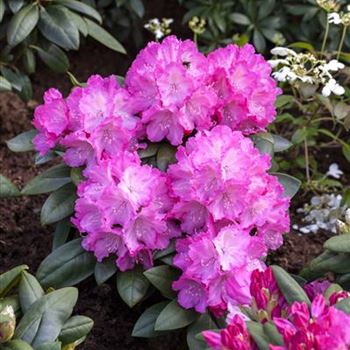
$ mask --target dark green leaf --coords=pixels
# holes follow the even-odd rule
[[[347,160],[349,163],[350,161],[350,145],[348,144],[343,144],[342,149],[343,154]]]
[[[59,0],[58,3],[72,10],[82,14],[90,17],[96,20],[100,23],[102,23],[102,19],[101,16],[98,11],[97,11],[92,7],[86,4],[81,1],[71,0]]]
[[[157,155],[157,167],[161,170],[166,172],[167,166],[176,162],[175,154],[177,149],[174,147],[170,145],[166,144],[162,144],[159,148]]]
[[[174,300],[168,304],[161,312],[158,317],[155,324],[155,331],[165,331],[177,329],[182,328],[187,326],[193,322],[197,319],[199,315],[193,310],[187,310],[178,305],[177,301]]]
[[[287,46],[294,48],[299,48],[307,50],[311,52],[315,52],[315,49],[313,45],[307,42],[295,42]]]
[[[335,236],[327,240],[324,245],[324,248],[335,252],[346,253],[350,253],[350,234],[341,234],[343,235]]]
[[[44,50],[40,48],[37,48],[39,56],[46,65],[55,72],[62,73],[66,72],[69,68],[69,61],[67,56],[62,49],[53,44],[51,44],[47,50]]]
[[[133,10],[138,16],[138,17],[142,18],[144,15],[145,11],[144,6],[142,0],[130,0],[130,6]]]
[[[25,51],[23,56],[22,59],[23,64],[27,73],[30,74],[34,73],[36,68],[36,63],[35,56],[33,52],[34,51],[29,48],[28,47]]]
[[[38,268],[36,276],[39,281],[45,288],[50,287],[57,288],[74,285],[82,281],[93,274],[96,261],[95,257],[90,253],[89,253],[82,248],[81,243],[82,239],[78,238],[67,243],[61,246],[48,255],[42,262]]]
[[[172,288],[172,284],[174,280],[178,279],[180,273],[175,269],[167,265],[157,266],[152,268],[145,271],[144,274],[154,287],[155,287],[161,292],[163,296],[172,299],[176,297],[176,294]]]
[[[22,271],[29,269],[27,265],[20,265],[0,275],[0,298],[4,297],[13,287],[17,285],[20,280]]]
[[[20,193],[20,192],[16,186],[6,177],[0,174],[0,198],[10,197],[14,196],[18,196]]]
[[[7,31],[7,40],[10,45],[14,46],[18,44],[22,41],[29,35],[38,22],[39,16],[38,4],[29,4],[23,8],[13,16],[8,26]]]
[[[64,345],[73,343],[78,340],[86,336],[91,330],[94,324],[93,320],[88,317],[84,316],[74,316],[69,318],[63,326],[58,338]]]
[[[207,344],[202,340],[196,338],[197,335],[202,332],[206,330],[211,330],[217,328],[216,324],[214,322],[211,317],[207,314],[203,314],[192,324],[188,327],[187,334],[187,342],[189,349],[190,350],[206,350],[207,348]]]
[[[19,296],[21,307],[24,314],[30,307],[33,304],[43,296],[44,292],[41,286],[35,277],[27,272],[23,271],[19,286]]]
[[[55,341],[59,334],[63,326],[71,314],[78,297],[78,289],[70,287],[53,291],[36,301],[24,315],[21,320],[16,329],[15,336],[31,344],[35,348],[44,343]]]
[[[96,282],[99,286],[105,282],[116,273],[117,269],[116,263],[115,262],[115,258],[113,259],[105,259],[105,260],[101,262],[97,262],[95,267],[94,274]]]
[[[160,313],[165,307],[169,302],[161,302],[154,305],[145,310],[143,314],[139,318],[134,326],[132,333],[132,336],[136,337],[151,338],[163,333],[154,331],[155,323]]]
[[[9,0],[8,3],[10,10],[14,13],[18,12],[23,6],[24,4],[24,0]]]
[[[41,6],[40,13],[39,28],[43,36],[52,42],[66,49],[79,49],[79,32],[75,24],[71,21],[66,9],[60,6],[49,6],[45,8]]]
[[[273,323],[274,322],[266,322],[263,326],[263,328],[264,332],[268,339],[270,344],[279,345],[283,345],[283,338],[281,334],[278,331],[276,327]]]
[[[59,247],[66,243],[67,240],[69,235],[71,226],[69,220],[65,219],[66,220],[59,221],[56,225],[55,230],[53,235],[52,250],[52,251],[57,249]]]
[[[274,140],[271,134],[269,133],[260,133],[254,136],[254,141],[255,145],[259,150],[261,154],[267,154],[271,156],[272,157],[274,153]]]
[[[310,301],[307,295],[301,286],[285,271],[279,266],[273,265],[272,268],[275,278],[280,289],[287,301],[290,305],[296,301],[300,302],[304,302],[310,305]]]
[[[336,308],[343,311],[348,314],[350,314],[350,298],[346,298],[344,299],[343,299],[337,303],[335,305]]]
[[[51,194],[46,200],[41,210],[41,224],[46,225],[51,224],[65,218],[70,215],[74,212],[74,208],[76,197],[76,188],[72,183],[68,183]]]
[[[289,105],[295,100],[294,96],[288,95],[280,95],[282,96],[278,96],[275,104],[276,106],[276,108],[280,108],[284,106]]]
[[[141,159],[148,158],[156,155],[158,151],[159,145],[154,143],[149,143],[151,144],[148,144],[146,149],[142,149],[138,151],[138,154]]]
[[[71,11],[68,11],[67,13],[71,19],[75,24],[81,34],[85,37],[88,35],[88,31],[87,26],[83,18],[79,15]]]
[[[258,52],[262,52],[265,51],[266,47],[266,42],[264,37],[258,29],[255,29],[253,33],[253,42]]]
[[[88,31],[89,35],[107,47],[120,53],[126,54],[126,52],[123,46],[110,34],[100,26],[88,19],[85,19],[86,25],[87,23]]]
[[[61,350],[61,343],[56,341],[54,342],[47,342],[42,344],[35,348],[35,350]]]
[[[117,286],[118,292],[121,297],[126,304],[130,307],[134,306],[144,298],[148,290],[150,284],[146,278],[143,274],[142,268],[137,267],[132,270],[123,272],[117,272]]]
[[[5,13],[5,4],[4,0],[0,0],[0,22],[2,21],[4,13]]]
[[[5,343],[6,344],[0,344],[0,350],[33,350],[33,348],[27,343],[22,340],[18,339],[14,339],[10,341]]]
[[[272,173],[271,175],[277,176],[278,179],[284,188],[284,192],[285,196],[292,198],[298,191],[301,185],[301,181],[296,178],[286,174],[278,173]]]
[[[5,142],[10,150],[14,152],[25,152],[34,150],[34,145],[33,147],[32,141],[33,137],[37,134],[37,130],[31,130],[22,133],[11,139]]]
[[[269,342],[265,334],[262,324],[255,322],[249,321],[248,323],[247,321],[247,326],[249,334],[251,335],[259,349],[260,350],[268,350],[269,348]]]
[[[286,150],[290,148],[290,147],[294,145],[288,140],[278,135],[272,135],[273,141],[274,152],[281,152]]]
[[[241,13],[231,13],[229,17],[233,22],[242,25],[249,25],[250,23],[250,19],[245,15]]]
[[[31,180],[23,189],[21,193],[25,195],[33,195],[51,192],[56,190],[65,185],[71,182],[70,172],[70,168],[65,165],[61,164],[53,167],[40,174]]]
[[[265,0],[259,5],[258,16],[259,20],[264,18],[271,14],[272,13],[274,9],[276,4],[276,0]]]

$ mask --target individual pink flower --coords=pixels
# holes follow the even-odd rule
[[[204,131],[189,139],[185,147],[180,146],[176,155],[178,162],[170,166],[168,171],[176,204],[172,213],[174,217],[180,221],[181,227],[186,233],[190,234],[207,229],[209,219],[213,220],[216,225],[221,226],[239,222],[241,228],[248,231],[255,236],[258,250],[276,249],[282,244],[282,233],[289,231],[289,220],[288,213],[289,199],[284,196],[282,187],[276,178],[266,173],[270,166],[270,158],[266,155],[261,155],[250,140],[237,131],[233,131],[226,126],[218,126],[209,131]]]
[[[68,125],[68,108],[61,94],[57,89],[51,88],[44,93],[44,104],[35,108],[33,124],[39,133],[34,137],[33,142],[35,148],[39,151],[41,155],[45,155],[50,149],[54,148],[64,133]]]
[[[214,350],[256,350],[257,348],[253,340],[249,334],[247,330],[246,325],[243,319],[237,315],[233,319],[231,323],[226,328],[221,330],[217,332],[213,331],[206,331],[202,332],[204,338],[210,348]]]
[[[313,299],[310,310],[305,303],[296,302],[291,305],[288,319],[278,318],[274,318],[274,322],[279,332],[283,336],[284,346],[278,346],[270,345],[270,350],[294,350],[298,349],[309,350],[327,350],[331,349],[346,350],[350,347],[350,316],[332,306],[327,306],[325,299],[322,295],[318,295]]]
[[[157,142],[167,138],[172,145],[180,145],[184,135],[188,135],[195,129],[209,128],[212,124],[212,116],[217,102],[217,97],[211,86],[207,84],[207,58],[199,52],[195,44],[191,40],[182,41],[173,36],[169,36],[160,43],[149,43],[146,48],[141,51],[133,63],[126,76],[126,87],[135,100],[142,108],[142,119],[148,139],[153,142]]]
[[[305,284],[303,287],[308,296],[311,301],[319,294],[324,295],[324,294],[331,284],[328,280],[315,280],[315,281]]]
[[[218,233],[214,226],[209,230],[177,241],[177,253],[173,260],[174,265],[181,269],[183,273],[179,280],[173,283],[173,288],[179,292],[178,298],[179,304],[186,308],[194,307],[199,312],[203,312],[208,308],[215,310],[227,310],[228,304],[249,303],[251,299],[249,291],[250,277],[253,270],[264,265],[259,260],[264,251],[257,249],[256,237],[250,237],[249,232],[236,225],[231,225],[222,228]],[[196,294],[192,291],[196,289]]]
[[[271,68],[262,55],[256,54],[253,46],[248,44],[240,48],[235,45],[229,45],[224,48],[220,48],[210,53],[208,56],[209,69],[211,77],[210,81],[216,92],[218,97],[217,110],[218,120],[220,124],[227,125],[234,130],[240,130],[245,134],[250,134],[265,129],[268,124],[272,122],[276,114],[275,104],[276,98],[280,92],[274,79],[270,76],[271,72]]]

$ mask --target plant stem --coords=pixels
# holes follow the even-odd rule
[[[326,28],[324,37],[321,50],[321,54],[324,55],[325,47],[326,47],[326,43],[328,38],[330,25],[328,20],[328,16],[327,14],[326,21]]]
[[[344,24],[343,29],[343,30],[341,39],[338,50],[337,59],[338,60],[339,60],[341,53],[342,49],[345,39],[347,28],[349,26],[345,26]]]
[[[308,147],[307,138],[305,135],[304,144],[305,162],[306,174],[307,182],[309,185],[310,181],[310,176],[309,159],[309,154]],[[304,130],[306,134],[306,129],[304,126]]]

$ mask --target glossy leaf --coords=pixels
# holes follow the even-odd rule
[[[74,212],[74,206],[76,198],[76,190],[74,184],[68,183],[51,194],[46,200],[41,210],[41,224],[46,225],[51,224],[65,218],[70,215]]]
[[[0,0],[0,22],[2,21],[4,13],[5,13],[5,0]]]
[[[176,297],[176,294],[172,288],[172,284],[174,280],[178,279],[179,275],[178,271],[171,267],[167,265],[160,265],[162,266],[157,266],[149,269],[144,272],[144,274],[151,284],[155,287],[161,292],[163,296],[172,299]]]
[[[324,247],[326,249],[328,249],[335,252],[344,253],[350,253],[350,234],[343,234],[341,235],[332,237],[325,242]]]
[[[70,173],[70,168],[65,165],[60,164],[53,167],[40,174],[31,180],[23,189],[21,193],[25,195],[33,195],[51,192],[56,190],[65,185],[71,182]]]
[[[272,175],[277,176],[278,179],[284,188],[284,192],[285,196],[292,198],[298,191],[301,185],[301,181],[298,179],[289,175],[280,173],[272,173]]]
[[[62,49],[53,44],[51,44],[47,50],[44,50],[40,48],[37,48],[38,54],[41,59],[49,68],[58,73],[62,73],[66,72],[69,68],[69,61],[67,56]]]
[[[310,305],[310,301],[307,295],[301,286],[285,271],[279,266],[273,265],[272,268],[274,276],[280,289],[287,301],[290,305],[296,301],[300,302],[304,302]]]
[[[35,72],[36,66],[36,61],[35,56],[32,49],[28,48],[25,51],[23,56],[22,59],[23,64],[26,71],[26,73],[31,74]]]
[[[101,262],[97,262],[95,266],[94,273],[95,279],[97,284],[100,285],[104,283],[105,282],[117,272],[117,267],[115,261],[115,259],[105,259],[105,260]]]
[[[192,310],[187,310],[183,308],[178,304],[176,300],[171,301],[161,312],[158,317],[155,324],[155,331],[165,331],[177,329],[182,328],[187,326],[193,322],[198,318],[199,314]]]
[[[26,342],[20,339],[14,339],[10,341],[5,343],[6,344],[0,344],[0,350],[33,350],[33,348]]]
[[[126,52],[123,46],[110,34],[104,29],[100,26],[94,22],[88,19],[84,19],[87,25],[89,35],[93,38],[101,43],[107,47],[120,53],[126,54]]]
[[[14,13],[18,12],[23,6],[25,1],[23,0],[11,0],[9,1],[8,2],[8,3],[10,10]]]
[[[98,11],[97,11],[92,7],[88,5],[83,2],[74,0],[58,0],[56,2],[74,11],[90,17],[94,19],[100,23],[102,23],[102,18]]]
[[[249,25],[250,23],[250,19],[245,15],[241,13],[232,13],[229,17],[233,22],[242,25]]]
[[[52,251],[65,244],[68,238],[70,231],[71,228],[70,221],[66,219],[65,219],[61,221],[59,221],[56,225],[55,230],[53,235],[52,250]]]
[[[30,130],[25,132],[24,132],[9,140],[6,143],[9,149],[14,152],[24,152],[34,150],[34,146],[32,142],[33,137],[37,134],[37,130]]]
[[[16,186],[6,177],[0,174],[0,198],[10,197],[17,196],[21,193],[20,192]]]
[[[273,141],[274,152],[281,152],[286,150],[293,146],[293,144],[288,140],[278,135],[272,135]]]
[[[35,348],[44,343],[55,341],[65,323],[70,316],[77,301],[78,295],[78,289],[70,287],[53,291],[36,301],[23,316],[16,329],[15,336],[31,344]]]
[[[45,38],[54,43],[66,49],[79,49],[79,32],[75,24],[71,20],[64,7],[60,6],[49,6],[45,8],[41,6],[40,13],[39,30]]]
[[[37,4],[29,4],[23,8],[13,16],[8,26],[7,31],[7,40],[10,45],[14,46],[18,44],[24,40],[31,32],[34,28],[38,22],[39,18],[39,10]]]
[[[169,302],[161,302],[154,305],[145,310],[143,314],[139,318],[135,324],[132,332],[132,336],[137,337],[149,338],[157,336],[163,333],[155,331],[155,323],[160,313],[166,306]]]
[[[187,334],[187,344],[189,348],[189,350],[207,350],[208,347],[205,341],[202,340],[197,338],[196,336],[202,332],[206,330],[212,330],[217,328],[216,324],[215,323],[210,316],[206,313],[207,314],[202,314],[195,322],[188,327]]]
[[[138,16],[138,17],[142,18],[144,16],[145,10],[142,0],[130,0],[130,6],[133,10]]]
[[[0,76],[0,92],[5,91],[10,91],[12,90],[12,86],[10,82],[6,79],[4,77]]]
[[[46,288],[51,287],[58,288],[75,285],[93,274],[96,260],[93,254],[89,253],[82,248],[81,243],[82,239],[78,238],[67,243],[61,246],[48,255],[42,262],[38,268],[36,276],[39,282]]]
[[[20,280],[22,272],[28,269],[28,265],[20,265],[0,275],[0,298],[4,297],[11,289],[17,285]]]
[[[259,350],[268,350],[269,348],[269,342],[265,334],[262,324],[256,322],[248,321],[247,324],[248,331],[249,333],[252,337],[257,346],[258,346]]]
[[[35,350],[61,350],[61,343],[56,341],[54,342],[47,342],[42,344],[35,348]]]
[[[33,304],[42,297],[45,293],[41,286],[35,277],[29,273],[23,270],[19,286],[19,298],[22,310],[25,313],[31,306]]]
[[[126,304],[130,307],[134,306],[144,298],[148,290],[150,284],[145,276],[143,275],[142,268],[137,267],[132,270],[117,273],[117,289],[120,296]]]
[[[73,316],[67,320],[63,326],[58,338],[63,344],[70,344],[86,336],[90,332],[92,328],[94,323],[92,319],[88,317],[84,316]]]

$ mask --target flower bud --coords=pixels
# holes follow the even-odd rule
[[[13,337],[15,330],[16,324],[16,320],[14,310],[12,306],[8,305],[0,312],[0,344],[8,341]]]

